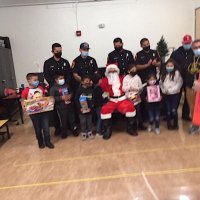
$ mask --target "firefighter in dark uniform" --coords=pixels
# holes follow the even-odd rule
[[[185,94],[184,101],[184,103],[182,109],[182,119],[186,120],[187,121],[191,121],[190,115],[190,111],[188,103],[186,97],[186,89],[185,85],[186,83],[186,79],[187,65],[188,61],[192,60],[194,55],[193,53],[192,46],[192,37],[189,35],[185,35],[183,38],[182,45],[183,46],[181,46],[171,54],[171,58],[175,60],[175,62],[179,65],[180,69],[184,84],[183,87],[182,91],[180,93],[180,100],[181,98],[183,90]]]
[[[150,49],[150,43],[148,39],[147,38],[143,38],[140,42],[140,44],[142,48],[142,50],[136,54],[135,63],[138,75],[139,75],[142,81],[142,83],[146,83],[147,79],[147,77],[151,74],[157,74],[157,68],[160,68],[161,64],[160,56],[159,55],[157,51]],[[148,116],[146,108],[146,98],[143,92],[141,95],[142,102],[141,105],[141,111],[143,118],[143,122],[145,121],[147,116]],[[138,127],[142,130],[144,130],[147,128],[145,127]]]
[[[108,54],[107,64],[117,64],[120,70],[120,75],[124,75],[128,74],[128,69],[130,65],[134,64],[134,58],[132,52],[127,50],[123,49],[123,43],[121,38],[115,38],[113,42],[115,50]]]
[[[143,38],[140,42],[140,44],[142,48],[142,50],[136,54],[135,63],[137,70],[138,74],[140,77],[142,81],[142,83],[145,83],[148,76],[148,75],[153,74],[157,75],[156,74],[157,72],[157,68],[160,68],[161,64],[161,60],[159,55],[157,51],[155,50],[150,49],[150,43],[148,39],[147,38]]]
[[[80,53],[81,53],[77,58],[76,57],[72,63],[72,70],[74,79],[73,86],[74,92],[76,91],[79,86],[81,82],[81,78],[87,75],[88,76],[92,79],[94,74],[94,73],[98,73],[98,68],[97,63],[95,59],[89,56],[89,44],[85,42],[80,45]]]
[[[71,70],[69,62],[65,59],[61,57],[62,55],[62,47],[60,44],[56,43],[55,42],[52,46],[52,49],[53,57],[50,58],[44,62],[43,73],[44,71],[44,76],[49,85],[49,89],[50,88],[53,86],[54,82],[54,75],[59,72],[63,73],[65,77],[65,82],[69,84],[70,84],[72,76]],[[60,122],[59,118],[55,109],[54,110],[54,121],[55,131],[55,135],[59,135],[60,133]]]

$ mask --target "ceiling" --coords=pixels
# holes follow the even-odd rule
[[[109,1],[113,1],[111,0],[0,0],[0,7],[4,7],[21,6],[38,5],[57,4],[76,3],[93,2]]]

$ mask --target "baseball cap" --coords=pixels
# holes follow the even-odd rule
[[[192,41],[192,37],[189,35],[185,35],[183,38],[183,43],[186,44],[190,44]]]
[[[80,44],[80,49],[86,50],[90,49],[89,46],[89,44],[85,42]]]

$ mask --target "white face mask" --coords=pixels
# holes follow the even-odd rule
[[[196,49],[193,50],[195,57],[199,57],[200,55],[200,48]]]
[[[58,85],[64,85],[65,81],[64,79],[60,79],[59,81],[58,79]]]
[[[148,81],[149,85],[155,85],[156,84],[156,80],[152,80]]]

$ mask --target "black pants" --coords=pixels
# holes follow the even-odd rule
[[[43,142],[43,139],[47,144],[50,140],[49,127],[49,117],[48,112],[43,112],[45,113],[42,113],[30,115],[30,117],[32,121],[35,131],[36,137],[38,141],[39,142]]]
[[[61,134],[63,135],[67,135],[67,129],[71,129],[73,131],[76,125],[75,118],[75,111],[73,105],[70,104],[68,105],[67,106],[63,108],[64,107],[58,107],[57,105],[57,112],[60,120],[61,130]]]
[[[187,89],[183,88],[180,93],[179,96],[179,103],[180,105],[180,101],[182,96],[183,90],[185,93],[184,98],[184,102],[182,108],[182,117],[185,118],[183,117],[188,118],[190,116],[190,112],[189,105],[186,98],[186,90]]]

